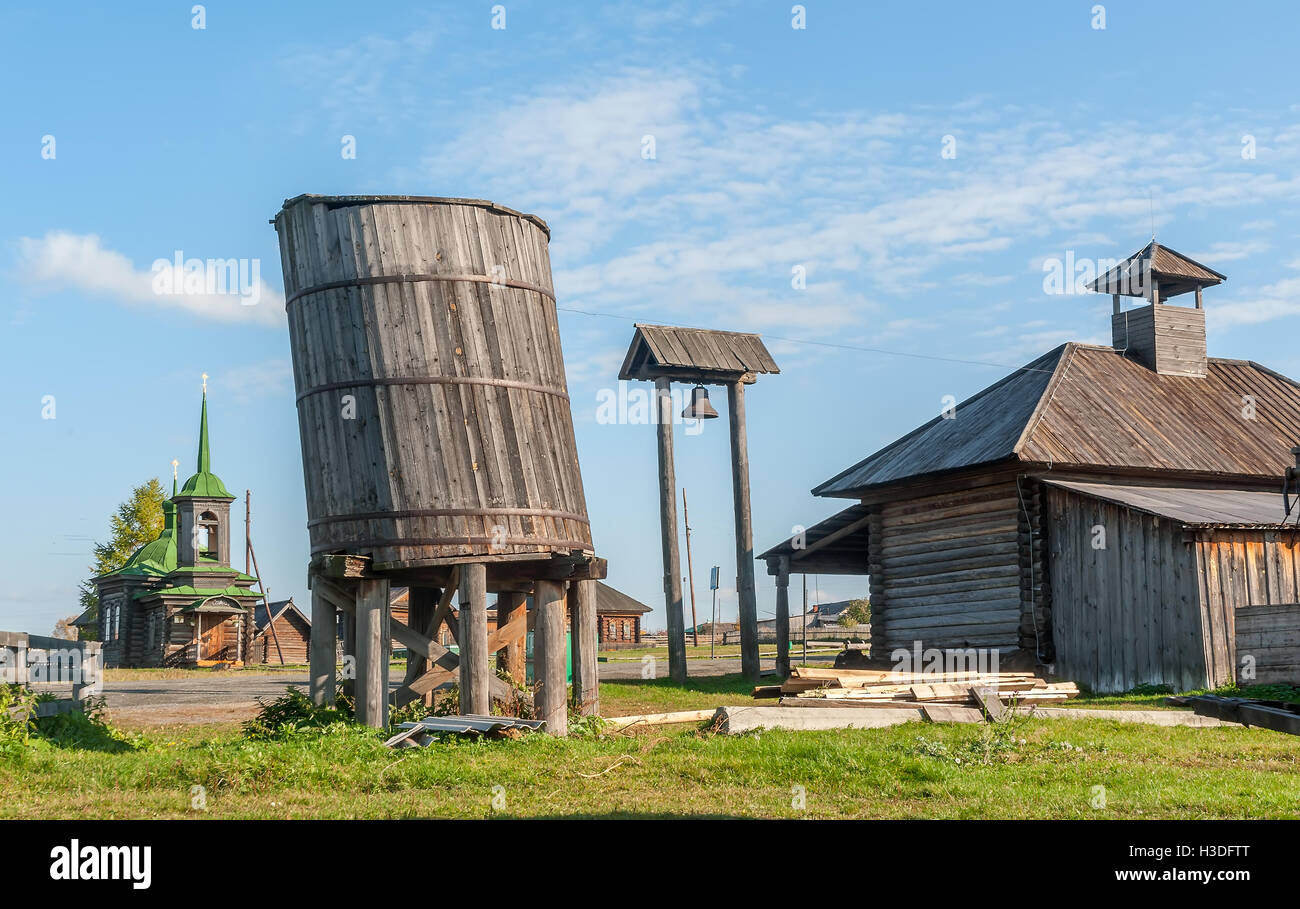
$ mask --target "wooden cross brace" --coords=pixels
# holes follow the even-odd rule
[[[459,656],[435,641],[415,631],[406,624],[391,618],[391,634],[393,639],[431,662],[433,667],[412,681],[398,688],[394,695],[395,706],[403,706],[425,695],[444,683],[456,677],[459,671]],[[505,626],[495,629],[488,639],[488,653],[492,654],[524,635],[527,630],[527,617],[522,611]],[[338,609],[351,614],[355,611],[354,599],[347,590],[332,580],[317,576],[314,580],[313,590],[318,592]],[[442,622],[447,621],[455,636],[455,623],[451,614],[450,603],[456,589],[455,576],[445,589],[435,612],[433,631],[435,635]],[[494,675],[489,682],[492,697],[509,703],[521,695]]]

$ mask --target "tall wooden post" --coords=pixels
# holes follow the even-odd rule
[[[336,654],[337,610],[320,592],[313,590],[311,596],[310,667],[310,693],[313,703],[319,706],[333,706],[336,698],[335,682]]]
[[[565,626],[565,602],[562,584],[548,580],[537,580],[535,587],[536,616],[534,635],[534,670],[535,688],[534,701],[537,718],[546,721],[546,730],[550,735],[567,736],[568,715],[567,708]]]
[[[744,383],[737,380],[728,384],[729,420],[731,443],[737,562],[737,587],[741,644],[742,674],[747,680],[756,681],[760,675],[760,666],[757,633],[757,617],[747,445],[745,418]]]
[[[580,715],[594,715],[599,713],[599,699],[597,649],[596,580],[581,580],[570,584],[570,621],[573,646],[573,704]]]
[[[789,647],[789,556],[781,556],[778,563],[778,573],[776,577],[776,611],[775,618],[776,640],[776,670],[779,678],[788,677],[790,672]]]
[[[356,626],[356,677],[355,694],[356,718],[359,723],[376,728],[386,728],[388,718],[389,656],[391,648],[391,634],[389,614],[389,583],[387,579],[368,579],[357,582],[355,602]]]
[[[460,711],[461,715],[489,715],[491,711],[490,687],[492,672],[488,650],[486,570],[484,563],[469,563],[461,566],[458,633],[459,655]]]
[[[665,602],[668,638],[669,676],[674,682],[683,683],[687,680],[687,671],[683,608],[676,516],[675,473],[673,447],[673,415],[670,379],[655,379],[655,400],[657,424],[660,493],[661,536],[663,553]]]
[[[499,652],[499,667],[507,672],[516,683],[523,684],[526,678],[526,631],[525,635],[507,643]],[[497,613],[497,628],[504,628],[522,612],[526,610],[526,595],[520,591],[503,591],[498,596],[496,605]]]
[[[434,619],[442,591],[438,588],[410,586],[408,593],[408,625],[417,633],[432,640],[434,634]],[[407,665],[403,684],[408,685],[433,668],[433,662],[413,649],[408,648]],[[425,706],[432,707],[435,693],[431,690],[422,695],[421,699]]]

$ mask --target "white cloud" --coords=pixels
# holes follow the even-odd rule
[[[204,260],[202,270],[186,274],[184,268],[178,273],[174,264],[175,252],[158,257],[157,267],[139,268],[123,254],[105,247],[98,235],[52,231],[39,238],[22,237],[17,244],[17,276],[35,291],[77,290],[95,298],[130,306],[142,305],[179,310],[217,321],[281,325],[284,320],[284,296],[261,279],[262,263],[257,259],[238,260],[218,255]],[[182,259],[198,258],[183,252]],[[233,271],[225,268],[233,261]]]

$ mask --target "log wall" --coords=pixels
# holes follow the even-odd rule
[[[1020,558],[1020,506],[1014,482],[871,506],[870,569],[873,637],[883,650],[874,654],[879,658],[898,648],[910,649],[919,640],[923,649],[974,648],[1015,649],[1021,645],[1022,577]]]

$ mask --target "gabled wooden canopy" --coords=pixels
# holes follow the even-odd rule
[[[739,380],[751,385],[759,374],[778,374],[780,370],[757,334],[710,330],[638,323],[619,376],[620,380],[650,380],[664,378],[696,384],[729,384]]]

